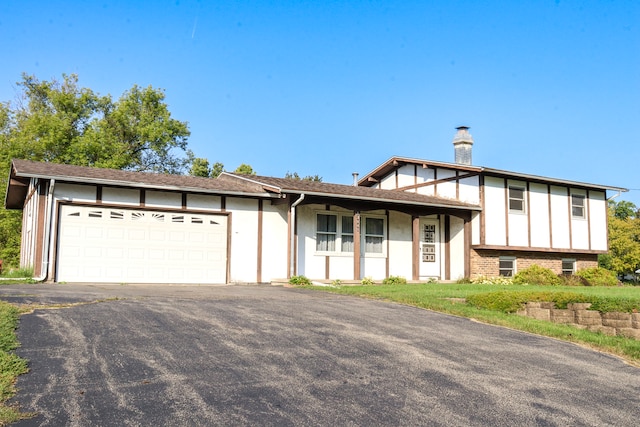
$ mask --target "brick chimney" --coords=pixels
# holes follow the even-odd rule
[[[456,128],[457,132],[454,137],[453,142],[455,153],[455,163],[460,164],[467,165],[471,165],[472,161],[472,151],[473,139],[471,135],[468,131],[469,127],[465,126],[460,126]]]

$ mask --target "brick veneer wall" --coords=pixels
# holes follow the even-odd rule
[[[470,258],[471,264],[471,278],[483,276],[491,277],[495,277],[499,276],[499,257],[504,256],[515,257],[517,271],[525,269],[534,264],[550,269],[557,274],[562,274],[562,259],[576,259],[576,269],[598,267],[597,254],[572,254],[558,253],[536,252],[514,251],[504,250],[506,251],[488,250],[472,249]]]

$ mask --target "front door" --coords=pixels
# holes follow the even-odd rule
[[[420,219],[420,271],[419,275],[421,279],[433,278],[440,279],[440,243],[439,222],[435,219]]]

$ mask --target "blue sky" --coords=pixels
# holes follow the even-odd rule
[[[351,172],[367,173],[394,155],[452,162],[455,126],[467,125],[474,138],[473,164],[571,180],[640,189],[637,166],[640,161],[640,2],[636,1],[297,1],[57,1],[5,0],[0,3],[0,101],[14,100],[22,71],[46,81],[70,72],[79,74],[80,85],[116,98],[135,84],[164,89],[173,117],[190,123],[189,146],[197,156],[224,163],[229,170],[248,162],[260,175],[283,176],[287,171],[322,176],[325,182],[351,183]],[[640,207],[640,190],[633,190],[616,200],[630,200]]]

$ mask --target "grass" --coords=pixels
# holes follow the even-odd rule
[[[467,284],[449,284],[430,283],[423,284],[368,286],[346,286],[333,288],[319,287],[309,287],[327,292],[351,295],[391,301],[477,320],[485,323],[497,325],[571,342],[616,355],[635,365],[640,367],[640,341],[624,337],[612,336],[580,329],[576,327],[528,318],[503,311],[476,307],[470,304],[460,303],[459,299],[477,295],[499,291],[509,292],[560,293],[573,293],[584,297],[588,300],[596,300],[605,306],[604,302],[610,302],[607,311],[613,311],[620,306],[635,307],[640,311],[640,287],[580,287],[515,285]]]
[[[21,413],[16,406],[7,404],[8,399],[15,395],[15,383],[18,376],[28,371],[27,362],[19,357],[12,351],[19,346],[15,332],[18,322],[19,309],[16,307],[4,301],[0,301],[0,426],[4,426],[23,418],[30,416],[30,414]]]
[[[15,268],[7,269],[5,268],[0,275],[0,284],[7,284],[34,283],[36,282],[32,280],[33,275],[33,268],[21,268],[13,269]]]

